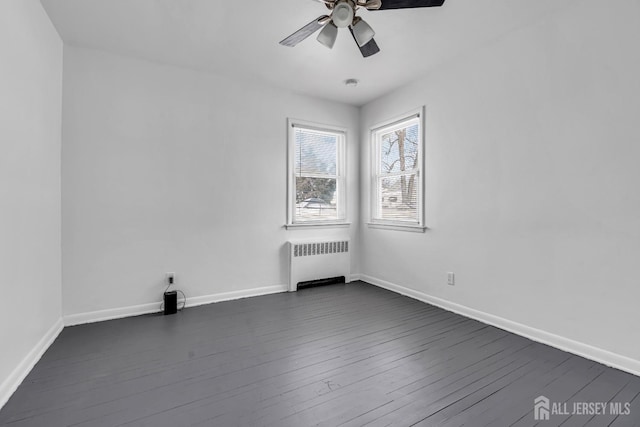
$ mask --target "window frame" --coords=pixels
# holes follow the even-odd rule
[[[409,112],[377,124],[370,128],[370,166],[371,170],[370,191],[369,227],[405,231],[423,232],[427,229],[424,224],[424,156],[425,147],[424,140],[424,124],[425,108],[423,106]],[[417,185],[417,220],[396,220],[382,218],[381,209],[381,193],[380,184],[382,177],[388,177],[404,175],[406,171],[387,174],[381,173],[381,155],[382,135],[411,125],[413,121],[419,126],[418,133],[418,161],[415,170]]]
[[[342,127],[289,118],[287,122],[287,215],[285,227],[288,229],[301,228],[332,227],[347,227],[351,224],[347,223],[346,171],[346,150],[347,130]],[[296,149],[295,140],[295,128],[325,133],[337,136],[336,147],[336,175],[331,177],[336,179],[336,189],[338,193],[336,198],[337,218],[333,219],[302,220],[296,219],[296,192],[295,153]]]

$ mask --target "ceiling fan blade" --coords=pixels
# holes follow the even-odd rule
[[[328,22],[330,21],[330,17],[326,15],[323,15],[303,27],[292,34],[278,43],[282,45],[292,47],[296,46],[299,43],[310,36],[324,26]]]
[[[325,4],[328,8],[332,9],[334,5],[336,0],[314,0],[316,1]]]
[[[401,9],[412,8],[433,7],[437,7],[442,6],[445,0],[382,0],[382,4],[380,8],[376,9],[369,9],[372,10],[380,10]]]
[[[365,58],[373,55],[379,52],[380,50],[377,44],[373,38],[369,42],[362,46],[358,46],[362,54]],[[348,27],[350,31],[357,46],[358,44],[354,32],[351,26]]]
[[[380,49],[374,39],[371,39],[368,43],[363,46],[359,48],[363,56],[364,57],[368,57],[373,55],[379,52],[381,50]]]
[[[379,0],[360,0],[357,5],[365,8],[369,10],[378,10],[381,6],[383,1]]]

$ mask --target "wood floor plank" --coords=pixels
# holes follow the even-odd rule
[[[557,381],[564,381],[563,376],[570,372],[584,372],[595,363],[574,355],[554,368],[544,372],[533,372],[534,378],[527,378],[521,382],[516,382],[511,387],[507,387],[494,397],[493,402],[485,402],[483,411],[479,414],[474,410],[461,414],[463,420],[472,419],[476,425],[484,427],[494,425],[510,425],[521,419],[526,418],[528,414],[533,422],[533,402],[535,398],[542,394],[545,387]],[[503,411],[497,412],[491,404],[496,403],[503,407]]]
[[[498,415],[494,409],[499,406],[504,408],[502,416],[508,418],[518,419],[529,411],[531,404],[536,396],[534,390],[549,381],[564,373],[575,361],[576,356],[566,355],[565,359],[559,359],[559,362],[550,362],[549,369],[543,370],[537,369],[496,390],[463,409],[458,409],[447,414],[443,413],[447,420],[442,420],[442,425],[451,427],[473,423],[477,425],[497,424],[496,419]],[[529,397],[530,403],[525,409],[514,407],[517,402],[525,397]],[[501,424],[508,425],[508,421],[503,419]],[[512,398],[517,395],[517,400]]]
[[[640,377],[638,380],[632,379],[616,394],[610,399],[610,402],[614,402],[622,404],[623,410],[626,403],[632,403],[640,394]],[[609,411],[606,415],[594,417],[585,424],[585,426],[592,427],[605,427],[613,424],[616,419],[619,418],[619,414]],[[625,416],[621,417],[625,419]],[[637,411],[637,406],[635,408]]]
[[[604,366],[395,293],[360,282],[344,285],[334,285],[190,308],[172,316],[149,315],[65,328],[0,413],[0,426],[22,427],[91,426],[286,426],[441,425],[452,426],[534,425],[532,413],[534,397],[543,394],[553,400],[632,401],[632,412],[629,416],[559,417],[548,424],[611,426],[640,425],[640,378]]]
[[[608,425],[608,427],[638,427],[640,424],[637,414],[640,409],[640,390],[633,399],[630,399],[631,407],[631,415],[619,415],[614,418]],[[633,391],[638,389],[637,383]],[[632,380],[633,383],[637,381]]]

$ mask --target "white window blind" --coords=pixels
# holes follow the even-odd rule
[[[290,133],[290,149],[293,155],[292,164],[292,176],[290,180],[292,188],[290,196],[290,223],[301,223],[328,222],[344,219],[343,180],[343,169],[344,133],[320,127],[292,123]]]
[[[422,225],[422,182],[421,178],[422,158],[422,142],[420,114],[418,113],[395,122],[391,124],[379,127],[372,131],[372,146],[373,150],[372,161],[373,180],[372,191],[372,221],[418,225]]]

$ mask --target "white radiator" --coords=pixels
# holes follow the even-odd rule
[[[311,241],[292,241],[288,242],[289,248],[289,291],[297,291],[297,283],[308,281],[344,276],[347,283],[349,282],[350,268],[350,245],[349,240],[315,240]]]

